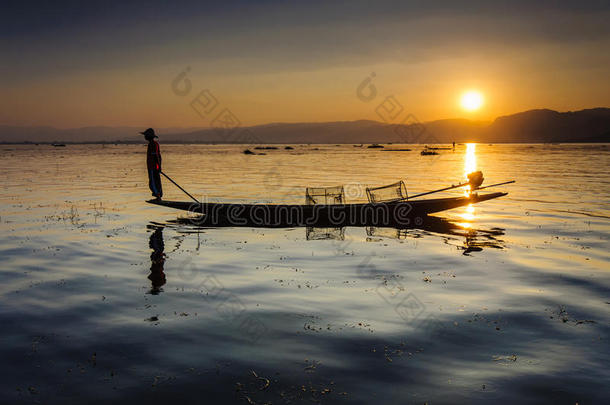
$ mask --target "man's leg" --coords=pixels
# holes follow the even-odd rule
[[[162,189],[162,187],[160,175],[160,171],[156,170],[154,172],[154,176],[155,184],[157,192],[157,197],[161,198],[163,194]]]
[[[150,169],[148,170],[149,180],[149,187],[154,197],[158,196],[159,190],[158,192],[156,178],[154,178],[159,176],[157,172],[157,176],[155,176],[155,171]]]

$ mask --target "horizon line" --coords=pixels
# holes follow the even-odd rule
[[[602,109],[606,109],[610,110],[610,107],[597,106],[599,107],[584,108],[576,110],[559,111],[548,108],[537,108],[520,111],[514,113],[499,115],[490,120],[470,118],[462,118],[458,117],[450,118],[443,118],[421,121],[418,120],[409,124],[385,122],[372,119],[367,119],[363,118],[348,120],[324,121],[297,121],[293,122],[283,121],[275,121],[257,124],[241,125],[237,127],[257,127],[273,125],[321,124],[357,122],[364,121],[387,125],[412,125],[418,123],[430,123],[442,121],[468,121],[480,123],[492,123],[500,118],[535,111],[548,111],[562,114]],[[73,127],[60,127],[51,125],[39,124],[17,125],[0,123],[0,127],[38,128],[50,128],[58,130],[74,130],[90,128],[144,128],[149,125],[94,125],[96,124]],[[166,129],[193,130],[213,129],[216,127],[210,126],[173,126],[157,126],[156,128]]]

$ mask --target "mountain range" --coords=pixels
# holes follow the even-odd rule
[[[361,143],[410,143],[433,144],[457,142],[501,143],[609,142],[610,142],[610,108],[595,108],[577,111],[559,112],[547,109],[531,110],[499,117],[490,122],[461,119],[446,119],[420,123],[412,119],[406,124],[396,124],[367,120],[309,123],[276,123],[236,128],[155,128],[163,143],[219,143],[320,144],[329,143],[338,144]],[[33,126],[29,127],[0,125],[0,143],[50,143],[54,142],[73,143],[142,143],[142,136],[137,134],[146,127],[90,127],[67,129],[60,129],[44,126]]]

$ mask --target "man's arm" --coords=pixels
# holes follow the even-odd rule
[[[159,171],[161,171],[161,162],[162,160],[160,151],[160,147],[157,141],[156,144],[156,150],[157,166]]]

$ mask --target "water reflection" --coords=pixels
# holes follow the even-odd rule
[[[466,150],[464,164],[464,178],[468,180],[468,174],[477,171],[476,147],[476,143],[467,143],[466,146]],[[471,221],[475,219],[475,209],[472,203],[465,207],[466,212],[459,215],[466,221]],[[468,196],[472,190],[470,185],[464,187],[464,192],[465,196]],[[469,227],[471,225],[467,222],[460,224],[465,227]]]
[[[341,241],[345,240],[345,227],[334,227],[330,228],[312,227],[306,227],[306,240],[337,240]]]
[[[151,288],[149,292],[151,294],[156,295],[163,291],[162,287],[166,282],[166,277],[164,271],[165,255],[164,250],[163,227],[151,225],[147,227],[154,230],[151,234],[149,240],[149,246],[153,251],[150,256],[151,262],[150,273],[148,278],[151,282]]]
[[[467,180],[467,174],[477,171],[476,149],[476,145],[477,144],[473,143],[466,144],[466,149],[464,169],[464,176]]]
[[[420,238],[426,236],[432,236],[441,237],[447,243],[454,245],[462,250],[464,254],[483,250],[483,248],[491,248],[500,249],[504,248],[504,241],[497,237],[504,235],[504,228],[493,228],[488,230],[473,228],[471,222],[454,222],[440,217],[428,216],[419,219],[418,224],[407,226],[396,225],[387,227],[367,226],[350,226],[350,228],[363,228],[368,240],[372,238],[384,238],[402,240],[409,238]],[[326,240],[333,241],[344,241],[346,227],[305,227],[305,240],[312,241]],[[188,218],[180,218],[168,221],[167,226],[178,227],[181,234],[198,233],[202,230],[209,230],[227,228],[232,228],[232,226],[223,226],[205,227],[199,226]]]
[[[477,230],[469,229],[465,237],[463,248],[463,254],[468,255],[472,252],[479,252],[483,250],[483,248],[487,248],[504,249],[504,241],[496,237],[504,234],[504,230],[498,228],[491,230]]]
[[[379,237],[402,240],[409,238],[420,238],[427,235],[431,236],[436,235],[441,237],[448,244],[454,245],[461,250],[464,255],[468,255],[472,252],[478,252],[486,248],[504,249],[504,241],[498,237],[504,235],[504,229],[498,228],[493,228],[488,230],[472,228],[472,224],[459,222],[459,223],[449,221],[445,219],[436,217],[427,217],[422,226],[411,228],[397,228],[367,227],[366,232],[368,237]]]

